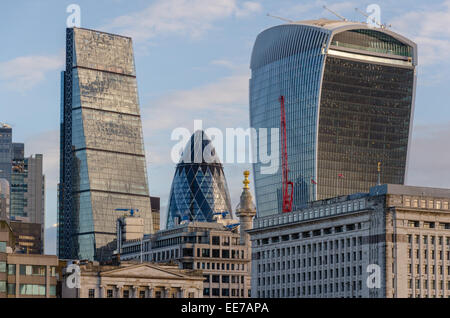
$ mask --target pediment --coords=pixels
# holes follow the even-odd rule
[[[102,272],[101,271],[100,276],[107,277],[122,277],[145,278],[153,278],[176,279],[185,278],[187,275],[179,274],[174,271],[169,270],[156,265],[144,264],[139,264],[137,265],[129,266]]]

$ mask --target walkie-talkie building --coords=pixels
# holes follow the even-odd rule
[[[231,201],[227,184],[222,165],[208,136],[203,131],[199,130],[192,135],[183,152],[182,157],[177,165],[172,184],[169,200],[166,228],[171,228],[182,222],[211,222],[214,218],[214,214],[218,213],[222,213],[224,218],[228,219],[232,219]]]
[[[294,210],[308,202],[358,192],[366,192],[377,183],[377,163],[382,162],[381,183],[404,184],[406,174],[409,142],[412,126],[416,78],[417,48],[415,43],[385,28],[372,28],[362,23],[321,19],[291,23],[270,28],[258,35],[253,50],[251,61],[250,100],[250,125],[255,128],[280,128],[280,95],[285,97],[286,116],[287,150],[289,166],[289,178],[294,184]],[[253,165],[258,216],[281,213],[282,191],[282,174],[281,167],[276,174],[261,174],[262,163],[258,162]],[[269,144],[269,151],[276,148]]]
[[[146,163],[138,98],[136,77],[132,44],[131,38],[80,28],[68,28],[66,38],[66,69],[62,76],[60,176],[59,193],[58,234],[58,253],[60,258],[73,258],[95,260],[105,260],[110,257],[115,247],[116,231],[116,219],[121,216],[115,209],[138,209],[140,215],[145,221],[145,233],[153,233],[150,199],[147,181]]]

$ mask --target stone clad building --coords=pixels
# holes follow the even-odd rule
[[[119,242],[118,251],[122,260],[134,260],[150,261],[160,263],[175,262],[183,269],[190,269],[201,270],[205,279],[203,283],[203,298],[226,298],[233,297],[246,298],[251,296],[251,252],[250,237],[246,231],[252,227],[252,219],[256,213],[248,185],[249,172],[245,172],[244,188],[241,195],[240,202],[236,209],[236,214],[239,218],[239,225],[233,220],[222,218],[222,214],[216,213],[214,222],[189,222],[177,225],[169,229],[159,231],[153,235],[146,235],[141,239]]]
[[[422,298],[450,298],[450,189],[427,188],[388,184],[372,187],[369,193],[361,193],[312,202],[308,207],[293,212],[254,219],[254,227],[250,232],[252,243],[252,297],[293,297],[322,297],[405,298],[409,297]]]
[[[188,270],[181,270],[175,265],[160,265],[149,263],[140,263],[124,262],[117,266],[107,265],[98,265],[97,263],[90,262],[80,265],[80,288],[70,288],[64,283],[70,274],[63,270],[62,298],[202,298],[202,293],[203,277],[200,271]]]

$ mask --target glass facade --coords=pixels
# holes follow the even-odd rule
[[[253,49],[251,64],[252,76],[250,82],[250,126],[256,128],[269,128],[267,139],[259,136],[257,147],[258,154],[261,143],[267,143],[269,151],[279,147],[270,143],[270,128],[280,128],[281,116],[279,97],[285,96],[287,144],[289,179],[294,183],[293,210],[299,209],[309,201],[358,192],[365,192],[377,182],[377,162],[382,161],[382,183],[403,184],[406,170],[407,153],[415,85],[415,45],[409,41],[402,41],[387,31],[368,30],[367,26],[353,23],[339,29],[299,23],[282,25],[264,31],[258,36]],[[282,175],[281,166],[275,174],[264,174],[260,168],[265,165],[259,162],[253,164],[258,217],[281,213],[282,197]]]
[[[379,31],[363,29],[356,29],[343,32],[337,34],[333,37],[331,45],[340,47],[351,48],[365,51],[402,56],[412,57],[413,49],[412,47],[403,43],[389,35]]]
[[[324,62],[324,56],[321,52],[323,46],[328,39],[328,34],[320,29],[293,25],[287,25],[269,29],[259,35],[254,47],[251,64],[252,76],[250,83],[250,125],[255,128],[280,128],[281,117],[279,98],[282,94],[285,98],[288,159],[290,169],[289,178],[294,184],[294,210],[303,203],[312,200],[316,197],[315,188],[310,186],[310,179],[315,177],[316,165],[315,155],[316,149],[317,106],[319,102],[321,72]],[[281,212],[282,199],[281,182],[282,178],[281,165],[276,174],[261,174],[261,163],[257,162],[253,165],[258,216],[262,216]],[[259,138],[257,148],[263,143],[268,143],[269,152],[274,146],[269,143],[271,130],[269,129],[267,139]]]
[[[11,193],[10,218],[15,219],[18,217],[22,218],[26,218],[28,216],[25,210],[27,203],[27,199],[25,196],[28,190],[27,178],[28,176],[28,160],[24,158],[24,144],[15,143],[13,146],[12,173],[11,178]]]
[[[405,175],[414,75],[414,69],[359,62],[328,56],[326,63],[322,87],[322,94],[320,106],[318,147],[318,200],[356,192],[365,192],[378,181],[377,163],[382,161],[382,183],[403,184]]]
[[[132,45],[131,38],[83,29],[67,29],[66,52],[66,70],[63,74],[62,84],[64,88],[61,109],[61,160],[60,167],[58,252],[60,257],[99,260],[109,259],[114,248],[116,219],[120,216],[114,209],[121,208],[136,208],[145,222],[144,229],[145,233],[152,233],[153,229],[147,178],[146,164]]]
[[[182,157],[176,168],[169,199],[166,228],[171,228],[183,221],[192,222],[211,222],[215,213],[222,213],[227,218],[232,219],[231,202],[222,164],[216,155],[210,139],[203,131],[196,131],[191,137],[183,152]],[[210,157],[205,160],[204,154],[208,152],[210,149]]]
[[[4,178],[11,184],[11,163],[13,154],[12,133],[12,128],[5,124],[0,123],[0,178]]]

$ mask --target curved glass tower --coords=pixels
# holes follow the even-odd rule
[[[63,73],[61,116],[59,207],[58,220],[58,254],[60,258],[72,259],[109,260],[115,247],[117,217],[121,216],[115,209],[137,209],[144,220],[144,233],[152,233],[153,229],[145,157],[132,43],[132,38],[79,28],[68,28],[66,38],[66,69]]]
[[[231,202],[226,180],[222,165],[208,136],[202,131],[198,130],[192,135],[183,152],[182,157],[177,165],[169,198],[166,228],[171,228],[183,221],[192,222],[212,222],[214,214],[223,212],[224,218],[232,218]]]
[[[294,210],[310,201],[359,192],[365,192],[378,181],[377,163],[382,162],[381,183],[404,184],[407,169],[409,138],[411,134],[416,80],[417,50],[415,43],[387,29],[370,28],[368,24],[321,19],[280,25],[266,30],[259,34],[254,45],[251,61],[250,100],[250,126],[256,128],[279,128],[281,119],[279,97],[285,95],[287,143],[289,178],[294,184]],[[282,174],[281,167],[276,174],[261,174],[261,162],[253,164],[258,216],[281,213],[282,193]]]

